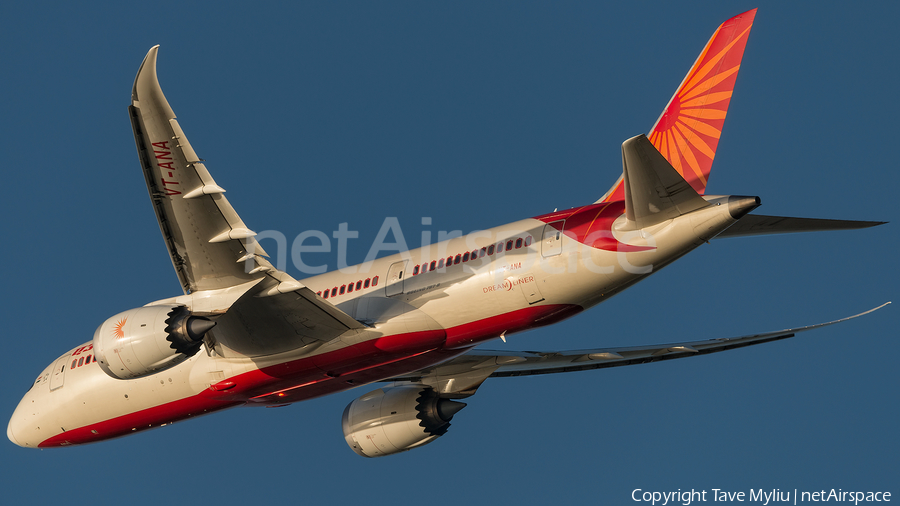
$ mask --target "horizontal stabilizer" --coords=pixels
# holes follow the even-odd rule
[[[641,229],[691,212],[709,205],[672,166],[653,145],[643,133],[624,142],[622,146],[626,217],[634,229]]]
[[[879,221],[858,221],[786,217],[747,214],[736,223],[715,237],[718,238],[789,233],[857,229],[871,227],[887,223]]]

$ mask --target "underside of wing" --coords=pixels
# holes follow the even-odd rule
[[[618,347],[563,351],[520,351],[472,350],[445,363],[403,377],[393,378],[393,381],[412,382],[429,385],[443,397],[465,397],[473,394],[480,384],[488,378],[572,372],[647,363],[702,355],[771,342],[792,337],[798,333],[839,323],[865,315],[886,306],[890,302],[856,315],[826,323],[738,337],[634,347]]]

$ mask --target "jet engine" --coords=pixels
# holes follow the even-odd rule
[[[375,390],[355,400],[345,408],[342,418],[342,426],[346,441],[353,451],[364,457],[378,457],[406,451],[430,442],[447,432],[453,415],[467,405],[464,403],[442,398],[431,388],[423,385],[406,385]]]
[[[94,332],[93,345],[95,356],[101,367],[109,376],[119,379],[128,379],[146,376],[173,367],[194,355],[201,346],[203,337],[216,323],[204,317],[193,316],[185,306],[161,305],[144,307],[122,312],[108,319]]]

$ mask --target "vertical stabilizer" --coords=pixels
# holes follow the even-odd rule
[[[730,18],[718,28],[695,62],[648,135],[649,140],[674,168],[700,195],[704,194],[745,47],[756,13],[754,9]],[[621,176],[614,185],[598,202],[620,201],[625,199],[624,181]]]

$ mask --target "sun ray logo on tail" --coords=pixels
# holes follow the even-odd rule
[[[704,193],[745,47],[756,11],[752,10],[728,20],[719,27],[689,72],[648,136],[651,142],[698,193]]]
[[[729,19],[718,28],[697,59],[648,135],[650,141],[679,173],[684,177],[699,194],[704,194],[745,48],[756,12],[754,9]],[[610,202],[624,199],[624,185],[621,177],[601,202]]]

